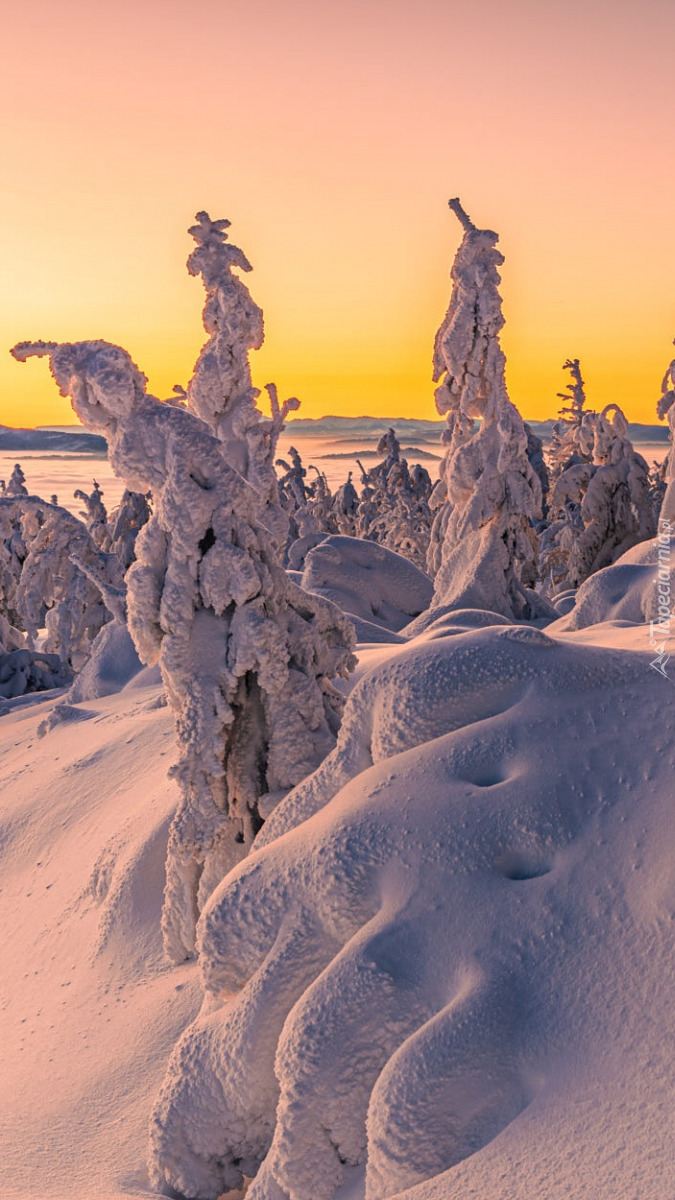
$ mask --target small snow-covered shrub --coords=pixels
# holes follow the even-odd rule
[[[86,661],[93,642],[102,626],[111,619],[112,611],[102,596],[107,587],[113,593],[121,587],[122,579],[116,560],[100,551],[85,524],[67,510],[37,497],[19,494],[0,496],[0,602],[5,615],[12,623],[26,632],[29,647],[33,647],[41,629],[46,628],[47,635],[42,648],[76,669]]]
[[[627,433],[627,421],[617,405],[611,403],[600,413],[587,413],[573,431],[576,441],[587,456],[572,462],[557,478],[550,497],[550,524],[542,538],[542,575],[548,588],[554,592],[576,587],[596,571],[612,563],[633,545],[653,536],[655,531],[655,515],[650,493],[649,469],[644,459],[634,449]]]
[[[394,430],[390,428],[382,437],[378,445],[378,452],[384,456],[383,461],[367,472],[363,471],[364,485],[362,500],[356,515],[356,530],[359,536],[373,541],[407,557],[421,569],[425,569],[431,526],[431,514],[428,502],[431,491],[431,480],[425,469],[418,466],[411,472],[405,459],[401,457],[399,443]]]

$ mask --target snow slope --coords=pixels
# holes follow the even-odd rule
[[[248,1200],[554,1200],[668,1200],[675,1192],[672,1080],[675,884],[672,831],[675,718],[673,682],[650,668],[644,626],[612,621],[550,638],[536,630],[496,624],[473,628],[442,620],[416,639],[367,650],[332,759],[277,807],[256,848],[212,895],[202,924],[202,964],[208,1002],[193,1025],[201,996],[194,966],[165,968],[160,957],[159,919],[167,823],[178,794],[165,775],[174,753],[170,719],[155,688],[135,688],[79,706],[92,715],[35,738],[55,698],[16,707],[0,721],[4,964],[1,984],[4,1064],[0,1087],[3,1194],[37,1200],[109,1200],[149,1195],[144,1153],[148,1118],[172,1048],[187,1025],[154,1116],[155,1174],[195,1196],[212,1196],[263,1161]]]
[[[194,968],[168,969],[162,958],[160,918],[168,824],[179,796],[165,773],[174,756],[173,723],[165,707],[158,707],[159,688],[133,689],[79,707],[84,720],[69,722],[39,739],[36,731],[53,706],[55,694],[16,706],[1,722],[0,916],[3,932],[3,967],[0,980],[0,1130],[2,1195],[57,1200],[148,1195],[145,1168],[148,1113],[173,1043],[201,1002]]]

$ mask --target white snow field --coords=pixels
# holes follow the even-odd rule
[[[672,809],[675,796],[675,683],[653,668],[648,624],[604,619],[596,583],[595,625],[550,634],[482,611],[445,615],[414,640],[361,648],[361,661],[335,751],[276,807],[250,853],[211,895],[199,926],[200,963],[168,967],[162,956],[160,920],[168,823],[180,797],[166,770],[176,757],[171,720],[159,689],[142,673],[118,693],[72,706],[69,719],[39,738],[38,729],[61,692],[11,702],[0,724],[3,969],[0,1096],[3,1196],[37,1200],[119,1200],[161,1193],[204,1200],[247,1192],[248,1200],[666,1200],[675,1195],[675,1124],[672,1119],[675,874]],[[652,585],[632,551],[636,589]]]

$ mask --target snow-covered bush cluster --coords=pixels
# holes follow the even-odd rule
[[[658,512],[648,465],[632,445],[625,416],[616,404],[607,405],[600,413],[585,410],[585,393],[578,360],[569,361],[564,365],[572,371],[571,402],[560,415],[568,414],[566,425],[557,424],[550,455],[551,485],[546,523],[541,533],[540,569],[545,588],[553,594],[578,586],[592,574],[613,562],[632,546],[654,536]]]

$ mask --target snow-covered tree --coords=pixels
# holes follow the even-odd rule
[[[103,493],[98,483],[94,478],[92,493],[87,493],[78,488],[74,493],[74,498],[81,500],[86,509],[80,514],[84,520],[88,530],[97,546],[102,549],[109,549],[108,513],[103,500]]]
[[[572,380],[558,396],[562,403],[558,416],[558,420],[554,426],[548,452],[549,472],[551,484],[555,483],[560,474],[569,467],[579,463],[592,461],[592,437],[584,439],[585,418],[596,416],[587,407],[585,383],[582,377],[579,359],[567,359],[562,368],[570,371]]]
[[[151,516],[150,494],[144,494],[125,489],[120,502],[111,515],[109,526],[110,549],[119,559],[124,573],[135,559],[135,542],[140,531]]]
[[[664,477],[666,488],[660,512],[661,519],[670,521],[671,525],[675,525],[675,358],[669,365],[662,382],[662,394],[657,406],[657,414],[660,420],[667,418],[669,424],[671,439],[671,446],[667,460]]]
[[[551,523],[544,536],[542,550],[542,575],[548,590],[554,592],[577,586],[596,571],[612,563],[633,545],[654,535],[655,519],[650,493],[649,469],[647,463],[634,449],[627,433],[628,422],[617,404],[609,404],[599,413],[586,413],[576,429],[576,440],[585,454],[591,446],[592,461],[572,461],[557,479],[551,494],[550,509]]]
[[[28,648],[33,648],[41,630],[47,629],[43,650],[58,655],[63,662],[77,669],[83,664],[100,629],[111,617],[111,611],[103,598],[101,586],[92,582],[87,569],[98,570],[100,579],[113,589],[121,586],[121,573],[113,556],[102,554],[83,522],[65,509],[33,496],[19,494],[0,497],[0,600],[3,612],[13,625],[26,631]]]
[[[447,419],[447,451],[440,469],[440,483],[435,496],[436,514],[430,566],[439,559],[433,607],[479,607],[517,618],[528,618],[540,612],[540,603],[531,589],[537,577],[537,539],[531,522],[541,515],[541,484],[527,457],[527,433],[519,413],[508,397],[504,378],[505,358],[498,339],[503,323],[498,270],[504,258],[496,248],[497,233],[476,229],[456,198],[449,203],[465,232],[452,268],[453,289],[447,314],[437,333],[434,350],[434,380],[440,382],[436,392],[436,407]]]
[[[269,531],[258,521],[266,511],[265,498],[229,464],[226,447],[192,414],[146,394],[145,378],[122,349],[100,341],[67,345],[23,343],[12,351],[19,360],[49,354],[53,376],[85,425],[106,435],[112,468],[136,491],[152,490],[155,511],[136,539],[136,560],[127,574],[129,625],[141,660],[159,663],[169,702],[175,714],[180,759],[176,772],[183,797],[170,834],[163,924],[167,954],[176,962],[194,954],[195,922],[204,902],[227,869],[246,853],[257,830],[282,794],[312,771],[333,745],[344,700],[330,680],[352,669],[353,629],[332,603],[302,591],[285,574]]]
[[[349,471],[347,479],[336,491],[333,498],[333,509],[339,533],[351,537],[356,536],[358,524],[358,518],[359,498],[357,490],[352,481],[352,471]]]
[[[194,276],[201,276],[206,292],[203,321],[209,339],[200,354],[187,390],[187,404],[189,411],[202,419],[223,443],[228,463],[262,494],[266,504],[265,523],[281,548],[286,536],[284,516],[280,507],[274,465],[276,446],[287,414],[300,406],[294,397],[280,405],[275,384],[266,384],[271,406],[271,418],[265,418],[255,403],[260,392],[253,387],[248,359],[249,350],[261,348],[264,335],[262,312],[233,268],[247,272],[253,270],[242,250],[228,242],[229,221],[225,219],[212,220],[203,210],[196,215],[196,224],[188,230],[197,244],[187,260],[188,272]]]
[[[364,489],[356,520],[356,530],[359,536],[371,540],[407,557],[421,569],[425,568],[431,524],[431,515],[428,504],[431,487],[430,477],[423,467],[416,467],[414,473],[410,471],[406,459],[401,456],[399,442],[394,429],[390,427],[378,442],[378,452],[384,459],[367,472],[361,467],[364,478]]]
[[[1,490],[3,495],[11,496],[28,495],[28,490],[25,484],[25,475],[19,463],[15,464],[9,480],[6,484],[3,480]]]

